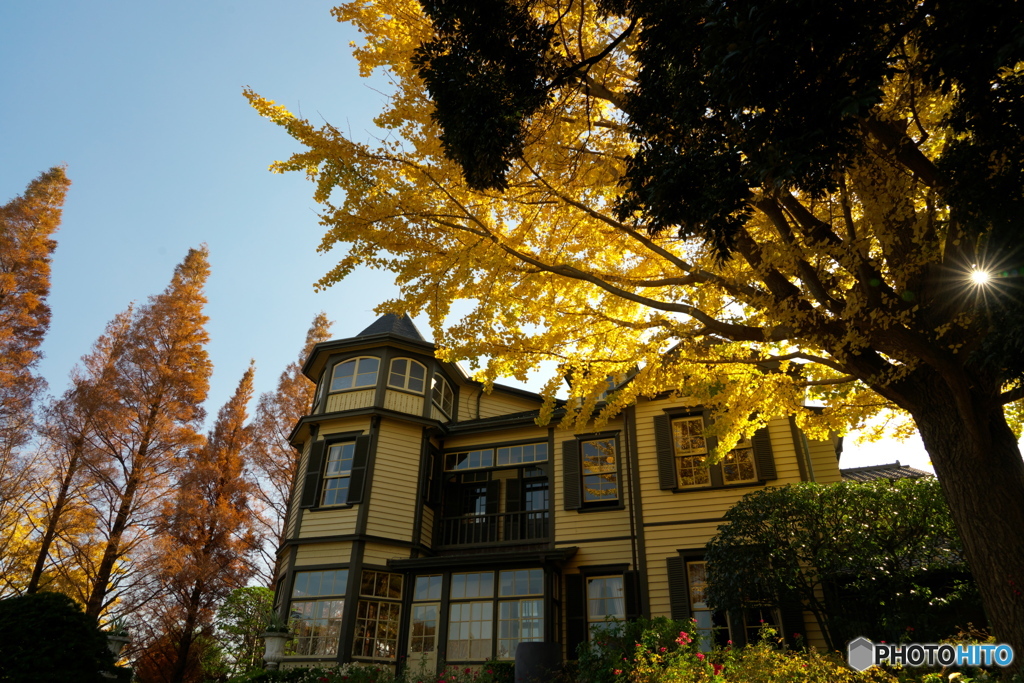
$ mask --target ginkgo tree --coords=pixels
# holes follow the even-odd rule
[[[306,146],[272,170],[306,172],[323,207],[324,252],[342,244],[346,253],[318,285],[327,288],[361,266],[391,270],[402,293],[380,310],[427,312],[445,359],[486,359],[482,378],[524,374],[548,359],[561,365],[544,390],[551,397],[564,374],[575,377],[567,422],[578,429],[613,414],[638,397],[673,390],[712,408],[721,454],[773,417],[792,414],[811,437],[860,425],[879,410],[895,407],[911,415],[932,458],[997,636],[1024,653],[1024,466],[1010,420],[1023,394],[1024,303],[1019,283],[1019,219],[1024,202],[1024,44],[1022,7],[1003,2],[928,1],[683,3],[648,0],[445,1],[361,0],[334,9],[337,19],[356,24],[366,39],[354,49],[364,75],[383,68],[395,85],[376,143],[354,141],[329,123],[318,128],[249,90],[251,105]],[[634,376],[601,405],[606,376]],[[460,322],[443,326],[453,303],[471,302]],[[982,270],[998,275],[983,284],[970,273]]]

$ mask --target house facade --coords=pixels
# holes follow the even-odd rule
[[[840,481],[836,443],[806,440],[792,420],[776,419],[709,469],[702,461],[713,445],[704,437],[706,413],[683,398],[641,400],[596,432],[581,434],[534,422],[543,399],[535,393],[498,385],[488,394],[456,365],[440,361],[409,319],[386,315],[355,337],[318,344],[302,370],[318,386],[312,411],[298,423],[290,438],[302,454],[286,521],[286,539],[278,554],[277,592],[280,610],[291,618],[295,635],[284,666],[357,661],[431,668],[440,663],[474,665],[489,659],[513,659],[519,642],[560,643],[564,658],[574,658],[577,645],[606,620],[659,615],[695,620],[711,639],[742,641],[765,620],[816,643],[815,623],[798,610],[764,606],[727,616],[712,613],[702,599],[705,582],[704,550],[730,506],[753,488],[802,481]]]

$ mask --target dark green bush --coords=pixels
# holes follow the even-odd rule
[[[114,670],[115,660],[107,645],[106,635],[100,630],[95,620],[87,616],[73,600],[62,594],[45,592],[14,597],[0,600],[0,683],[106,683],[100,672]]]

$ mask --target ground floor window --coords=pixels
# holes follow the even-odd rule
[[[623,621],[625,617],[625,601],[623,575],[603,576],[588,577],[586,583],[587,623],[588,639],[593,632],[595,628],[613,622]]]
[[[289,613],[291,629],[295,637],[289,644],[286,654],[308,656],[337,656],[348,574],[348,569],[336,570],[297,572],[294,579]]]
[[[403,575],[370,570],[363,570],[360,584],[360,599],[357,606],[355,635],[352,656],[377,659],[395,659],[398,652],[398,635],[400,623]]]
[[[537,568],[483,572],[453,573],[450,577],[450,602],[448,606],[447,645],[445,656],[448,661],[482,661],[490,658],[513,659],[519,643],[543,641],[545,630],[545,587],[544,570]],[[413,618],[410,640],[411,652],[428,639],[417,636],[418,631],[426,634],[433,605],[424,604],[421,613],[422,626],[417,626],[417,616]],[[434,577],[417,577],[417,582],[424,582],[423,600],[431,600],[426,581]]]

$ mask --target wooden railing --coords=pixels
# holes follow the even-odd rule
[[[545,510],[519,512],[471,515],[441,518],[440,545],[458,545],[547,540],[549,535],[549,512]]]

